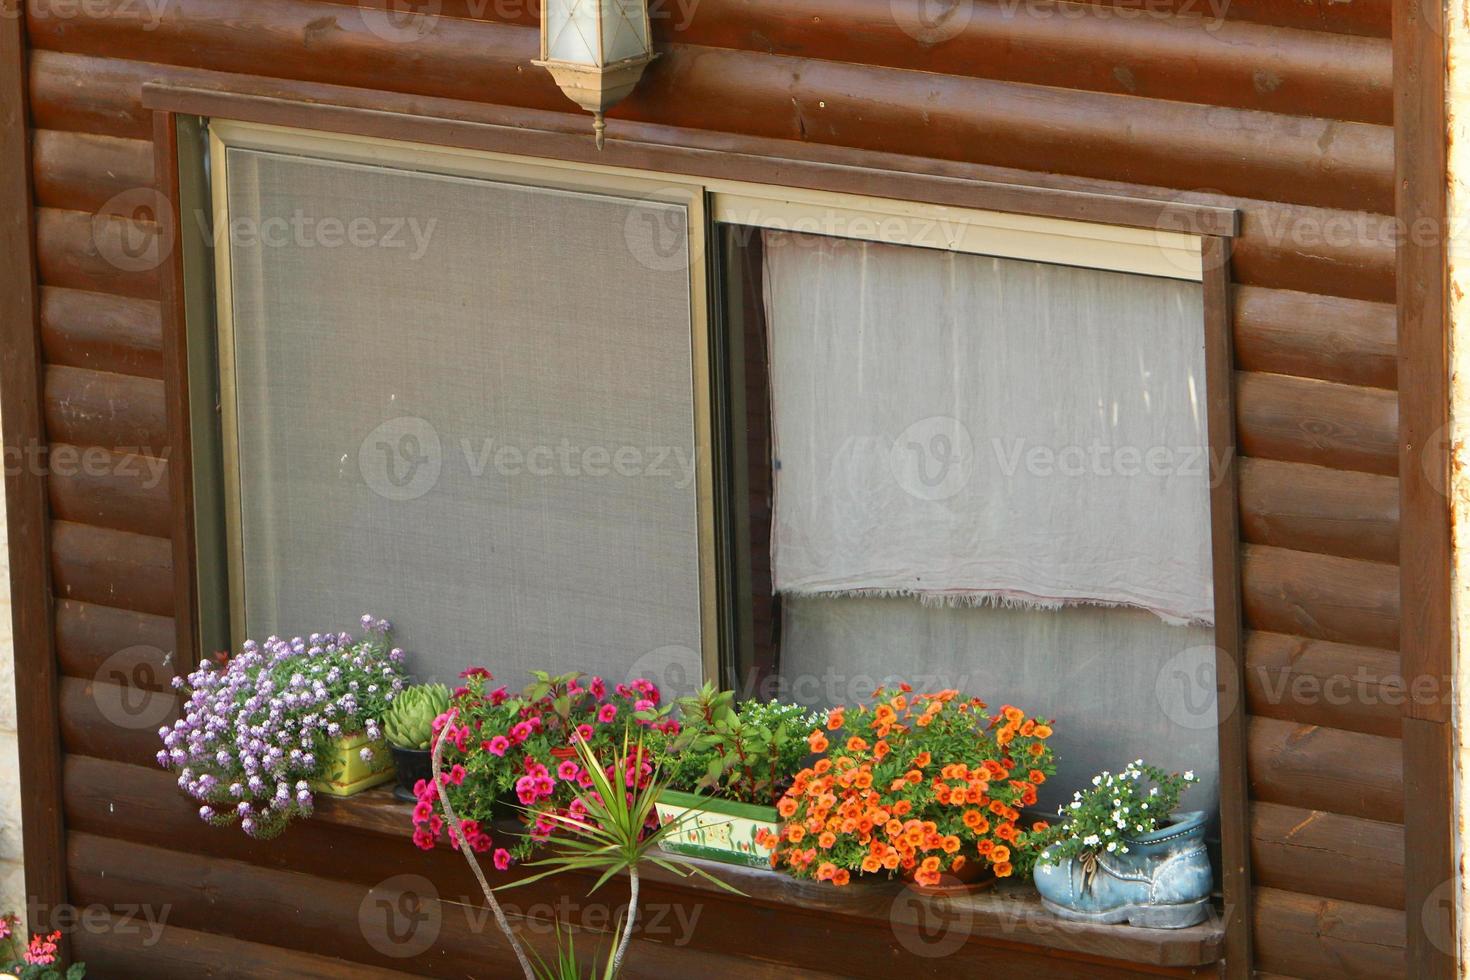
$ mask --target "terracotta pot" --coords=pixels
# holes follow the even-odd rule
[[[938,895],[958,895],[974,893],[988,889],[994,886],[998,880],[990,866],[981,860],[971,858],[957,871],[942,870],[940,881],[937,885],[918,885],[913,880],[917,868],[902,872],[903,878],[913,890],[923,894]]]

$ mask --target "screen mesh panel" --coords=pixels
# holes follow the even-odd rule
[[[241,543],[246,631],[253,637],[352,626],[365,610],[391,619],[421,678],[450,679],[467,664],[484,664],[515,687],[530,669],[585,669],[619,681],[633,673],[699,679],[701,642],[687,211],[681,206],[239,149],[227,151],[235,367]],[[648,224],[676,232],[677,252],[654,261],[628,243]]]

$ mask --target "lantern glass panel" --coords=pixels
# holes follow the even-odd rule
[[[548,59],[592,66],[603,64],[598,53],[599,23],[600,8],[599,0],[547,0],[544,8],[545,54]]]
[[[603,0],[604,20],[603,36],[605,64],[646,55],[649,49],[648,26],[642,0]]]

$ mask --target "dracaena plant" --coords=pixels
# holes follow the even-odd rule
[[[598,754],[590,740],[573,737],[573,745],[579,764],[589,776],[588,785],[577,785],[573,807],[548,814],[556,828],[556,850],[527,867],[544,869],[501,888],[511,888],[572,871],[595,878],[590,891],[596,891],[616,875],[626,875],[629,889],[628,912],[619,922],[612,952],[601,970],[592,972],[608,980],[619,976],[637,922],[641,866],[648,863],[685,878],[696,874],[737,895],[739,891],[688,862],[658,850],[661,840],[679,831],[679,821],[658,825],[654,803],[667,785],[668,776],[657,769],[640,733],[635,743],[631,726],[625,726],[620,748],[612,756]],[[507,936],[527,980],[577,976],[580,969],[570,941],[560,942],[557,957],[551,965],[527,951],[511,928],[465,834],[450,833],[478,880],[500,928]],[[442,785],[446,778],[442,760],[453,718],[437,738],[432,757],[434,780]],[[460,825],[448,793],[438,797],[449,827]]]
[[[773,806],[810,751],[805,737],[822,716],[802,706],[778,701],[735,703],[733,691],[721,691],[708,682],[695,695],[678,700],[683,729],[660,739],[655,735],[655,747],[670,778],[670,788],[690,792],[707,792],[735,801]]]

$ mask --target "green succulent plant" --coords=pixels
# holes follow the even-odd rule
[[[384,735],[390,744],[399,748],[427,750],[431,745],[433,721],[449,708],[449,691],[443,684],[425,684],[411,686],[402,691],[387,709],[384,719]]]

